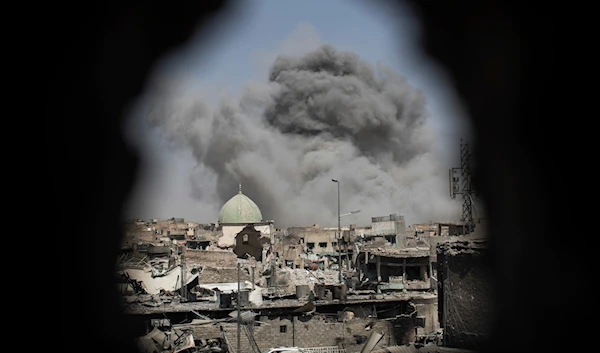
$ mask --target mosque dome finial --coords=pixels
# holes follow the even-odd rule
[[[226,202],[220,210],[219,215],[218,222],[222,224],[233,223],[258,223],[262,222],[262,214],[258,206],[252,200],[242,193],[241,188],[241,182],[238,183],[239,192]]]

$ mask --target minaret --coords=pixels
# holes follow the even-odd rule
[[[239,194],[242,194],[241,183],[240,181],[239,184]]]

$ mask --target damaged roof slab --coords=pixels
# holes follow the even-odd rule
[[[384,257],[403,258],[409,258],[426,257],[430,256],[430,248],[384,248],[380,247],[374,248],[369,248],[365,247],[361,249],[361,253],[367,252],[370,254],[376,255]]]
[[[156,314],[174,312],[188,312],[192,310],[207,311],[228,311],[235,310],[235,308],[219,308],[218,304],[212,303],[189,302],[187,303],[166,303],[159,306],[151,307],[146,306],[141,303],[133,303],[124,306],[124,311],[128,314]],[[345,300],[336,300],[332,301],[316,300],[315,303],[318,306],[343,304],[380,303],[394,301],[407,301],[417,299],[426,299],[437,298],[436,294],[425,292],[394,292],[396,293],[382,295],[379,299],[370,297],[369,295],[357,295],[352,298],[350,297]],[[288,308],[296,307],[306,302],[295,299],[281,299],[271,301],[264,301],[262,305],[258,306],[254,305],[243,307],[246,309],[258,310],[263,309]]]

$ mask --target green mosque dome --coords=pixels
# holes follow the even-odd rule
[[[258,223],[262,221],[262,214],[258,206],[252,200],[242,193],[241,188],[241,182],[239,185],[239,192],[224,204],[219,213],[218,222],[222,224],[233,223]]]

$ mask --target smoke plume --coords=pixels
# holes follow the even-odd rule
[[[338,51],[330,45],[324,45],[316,50],[300,57],[279,56],[271,66],[268,82],[253,82],[248,85],[241,99],[221,101],[216,109],[210,110],[199,97],[183,102],[176,96],[166,96],[153,107],[150,117],[172,146],[191,152],[198,166],[189,188],[199,203],[210,202],[210,195],[215,193],[220,206],[237,192],[237,183],[241,181],[243,192],[257,203],[266,219],[272,219],[280,227],[318,223],[329,226],[337,224],[337,186],[331,179],[340,179],[341,213],[362,210],[351,222],[367,225],[372,217],[394,213],[404,215],[408,224],[433,220],[449,220],[456,217],[457,206],[448,199],[447,168],[431,152],[435,134],[427,119],[426,101],[423,93],[408,84],[401,75],[384,66],[373,67],[352,53]]]

